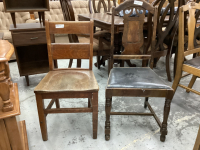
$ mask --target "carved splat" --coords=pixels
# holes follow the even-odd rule
[[[143,27],[145,15],[145,10],[141,8],[136,8],[130,9],[129,13],[126,13],[129,11],[123,10],[124,18],[124,31],[122,39],[122,43],[124,47],[124,51],[122,53],[123,55],[127,55],[140,54],[140,52],[144,42],[143,31]],[[133,14],[133,11],[136,12],[136,16],[135,17],[131,17],[129,16]],[[142,12],[141,14],[138,12]],[[129,34],[130,33],[132,34]]]

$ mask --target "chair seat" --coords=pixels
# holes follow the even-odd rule
[[[150,68],[146,67],[136,67],[132,68],[128,67],[130,68],[114,68],[111,70],[108,82],[107,88],[133,88],[152,89],[171,89],[171,87],[165,84],[163,80],[161,80],[157,74]]]
[[[194,58],[184,62],[184,64],[194,67],[200,69],[200,57],[196,57]]]
[[[41,81],[36,87],[34,90],[34,92],[46,93],[53,92],[67,92],[67,91],[71,92],[75,91],[76,92],[82,92],[87,91],[85,92],[92,91],[98,91],[99,89],[98,84],[92,71],[88,70],[83,70],[85,71],[79,70],[61,70],[59,71],[50,71]]]

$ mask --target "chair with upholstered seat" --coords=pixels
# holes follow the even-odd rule
[[[200,92],[196,91],[197,90],[192,89],[192,87],[197,77],[200,77],[200,59],[199,55],[200,51],[200,47],[196,42],[197,36],[200,35],[199,28],[196,27],[197,21],[199,17],[200,8],[200,4],[193,2],[189,2],[189,3],[180,7],[179,12],[179,24],[178,47],[177,66],[175,78],[172,87],[173,88],[175,92],[178,86],[179,86],[187,90],[188,93],[190,91],[200,95]],[[182,72],[186,72],[193,75],[193,76],[188,86],[188,87],[181,84],[180,85],[180,81],[182,77]],[[184,40],[185,36],[185,31],[184,31],[186,24],[188,28],[188,39],[186,44]],[[187,56],[192,54],[198,54],[197,57],[184,61],[186,56]],[[189,13],[187,19],[186,18],[187,23],[183,23],[185,19],[184,12],[188,11]]]
[[[47,127],[46,118],[47,114],[52,113],[81,113],[92,112],[93,116],[93,138],[96,139],[97,137],[98,111],[98,84],[96,80],[92,70],[93,50],[93,21],[87,22],[72,22],[68,21],[64,22],[51,22],[45,21],[46,28],[46,32],[48,51],[50,72],[48,73],[36,87],[34,90],[36,97],[39,118],[42,136],[44,141],[48,140],[47,133]],[[56,34],[90,34],[90,41],[87,43],[52,43],[50,37],[50,36]],[[89,69],[73,68],[64,69],[60,69],[54,68],[54,61],[52,61],[56,59],[89,59]],[[88,107],[84,108],[60,108],[59,98],[88,98]],[[52,99],[48,106],[45,109],[44,104],[44,99]],[[56,108],[51,108],[55,101]]]
[[[173,93],[172,88],[164,83],[154,71],[152,70],[155,50],[155,41],[157,21],[157,7],[158,6],[154,7],[147,2],[142,0],[140,1],[133,0],[129,0],[124,2],[117,7],[112,9],[112,16],[111,39],[111,50],[110,54],[109,65],[111,69],[108,81],[106,88],[106,100],[105,107],[106,111],[105,132],[105,139],[108,140],[110,139],[110,128],[111,124],[110,119],[110,115],[134,115],[153,116],[158,124],[160,128],[161,135],[160,140],[165,142],[165,137],[167,134],[167,122],[170,109],[171,100]],[[112,97],[120,97],[145,97],[144,108],[148,107],[151,113],[124,112],[111,112],[112,104]],[[123,11],[125,15],[123,16],[124,22],[124,28],[122,40],[122,43],[124,47],[124,50],[121,55],[113,55],[114,45],[114,15],[120,13],[118,12]],[[113,68],[113,64],[114,60],[128,60],[131,59],[141,59],[150,60],[150,67],[121,67]],[[164,113],[163,122],[161,122],[150,105],[148,101],[148,97],[165,97],[166,99],[164,109]],[[143,28],[146,9],[148,12],[148,20],[149,30],[152,30],[148,34],[146,38],[150,38],[151,46],[151,54],[143,54],[145,47],[143,32]],[[136,14],[132,15],[135,9]]]

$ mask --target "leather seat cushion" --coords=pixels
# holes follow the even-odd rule
[[[184,64],[194,67],[200,69],[200,57],[195,57],[197,58],[194,58],[184,62]]]
[[[165,84],[163,80],[159,78],[159,77],[151,68],[145,67],[136,67],[130,68],[131,67],[126,68],[122,67],[120,68],[114,68],[111,70],[108,82],[107,88],[133,88],[152,89],[171,89],[171,87]]]

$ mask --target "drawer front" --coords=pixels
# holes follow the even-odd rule
[[[24,46],[29,45],[44,44],[46,43],[46,32],[44,31],[40,31],[42,32],[28,32],[18,33],[14,33],[12,34],[13,40],[15,46]]]

